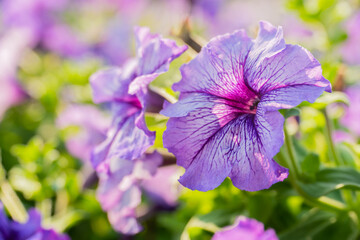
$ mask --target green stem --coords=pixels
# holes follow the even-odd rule
[[[297,180],[295,175],[291,174],[291,169],[294,169],[294,166],[292,164],[295,160],[290,157],[284,156],[285,154],[281,150],[277,155],[277,159],[278,159],[280,164],[284,165],[290,169],[289,180],[294,189],[298,192],[299,195],[303,197],[304,201],[308,204],[312,206],[321,208],[322,209],[334,212],[342,212],[347,210],[346,206],[342,203],[338,201],[324,196],[317,198],[312,197],[305,192],[301,187],[297,185]]]
[[[334,144],[333,137],[332,139],[333,133],[333,131],[334,127],[332,121],[328,116],[326,108],[322,111],[323,113],[326,121],[326,125],[325,134],[329,148],[330,148],[330,152],[334,161],[336,165],[336,166],[340,166],[344,165],[344,162],[340,156]],[[343,198],[348,205],[350,207],[356,209],[356,207],[354,207],[354,201],[353,197],[352,192],[351,190],[343,189],[341,192]]]
[[[162,97],[170,103],[174,103],[177,102],[177,99],[173,96],[166,92],[167,91],[163,89],[155,86],[151,86],[150,84],[149,89],[152,91]]]
[[[336,149],[332,138],[333,130],[333,126],[332,122],[328,116],[326,109],[326,108],[321,112],[323,112],[326,122],[325,137],[326,135],[327,142],[330,149],[331,154],[333,157],[336,166],[341,166],[343,162],[340,157]]]
[[[11,186],[6,180],[4,180],[0,182],[0,198],[2,202],[10,214],[13,219],[19,222],[24,222],[27,220],[28,216],[26,210],[22,204],[20,200]]]
[[[296,158],[294,152],[293,145],[291,137],[288,132],[285,124],[284,128],[285,140],[285,144],[287,151],[288,152],[290,161],[291,161],[289,165],[291,166],[290,169],[292,168],[293,172],[295,176],[295,178],[299,178],[300,176],[300,172],[299,168],[298,163],[296,160]]]

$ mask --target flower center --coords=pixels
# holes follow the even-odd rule
[[[251,111],[255,111],[256,113],[257,106],[260,101],[261,100],[257,97],[251,101],[250,104],[251,104],[249,108]]]

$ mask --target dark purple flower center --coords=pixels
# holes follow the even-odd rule
[[[260,100],[257,96],[254,100],[253,98],[251,102],[250,100],[250,104],[251,104],[249,108],[250,111],[256,111],[253,113],[256,113],[257,106],[260,101]]]

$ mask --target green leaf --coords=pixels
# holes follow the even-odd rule
[[[325,108],[328,105],[334,103],[342,103],[348,105],[349,105],[349,101],[347,96],[346,94],[342,92],[335,91],[331,93],[325,93],[318,98],[313,104],[306,102],[304,102],[300,105],[305,106],[311,106],[315,108],[320,110]]]
[[[328,168],[320,171],[316,173],[315,182],[311,183],[305,183],[298,181],[298,185],[308,194],[313,197],[317,198],[321,196],[325,195],[333,191],[344,188],[358,190],[360,190],[360,173],[352,168]]]
[[[272,191],[269,191],[265,192],[261,192],[261,194],[257,194],[251,195],[249,197],[248,205],[249,217],[254,218],[261,222],[266,223],[270,217],[273,213],[276,205],[276,192]]]
[[[341,157],[341,159],[343,159],[345,165],[351,167],[356,168],[356,163],[355,159],[356,157],[351,148],[347,145],[343,143],[339,143],[341,144],[336,145],[336,147]]]
[[[336,240],[340,239],[345,240],[353,240],[357,239],[357,236],[359,232],[356,222],[352,219],[357,219],[356,215],[355,214],[350,212],[350,214],[346,214],[337,217],[336,222],[330,225],[320,232],[314,237],[314,239],[319,240]]]
[[[319,170],[320,164],[320,159],[318,155],[314,153],[310,153],[305,157],[301,163],[301,167],[304,174],[311,176],[315,175],[315,173]]]
[[[298,108],[294,108],[290,109],[283,109],[279,110],[282,115],[283,115],[285,119],[290,117],[293,116],[299,116],[300,114],[300,109]]]
[[[295,225],[295,226],[284,232],[279,234],[279,240],[310,240],[315,239],[314,236],[321,231],[336,221],[335,215],[331,213],[327,212],[321,212],[317,210],[313,210],[308,213],[300,219],[299,223]]]

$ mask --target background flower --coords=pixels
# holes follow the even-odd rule
[[[253,219],[248,218],[244,217],[238,217],[234,224],[234,225],[223,228],[222,230],[215,233],[212,240],[234,240],[238,239],[257,240],[279,240],[275,232],[272,228],[265,231],[263,224]]]

